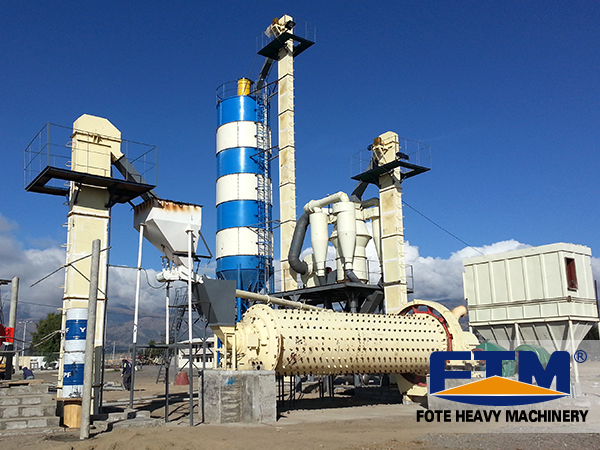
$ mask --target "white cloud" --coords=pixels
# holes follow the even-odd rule
[[[6,234],[0,234],[0,278],[11,279],[15,276],[19,277],[19,304],[17,315],[17,320],[36,320],[44,317],[50,312],[54,311],[61,306],[62,292],[59,288],[64,282],[64,275],[61,271],[31,289],[30,285],[46,276],[65,262],[65,251],[59,247],[55,247],[43,249],[23,249],[21,244],[13,236]],[[5,286],[2,292],[3,300],[10,299],[10,286]],[[5,302],[5,313],[8,309],[9,302]]]
[[[15,276],[19,277],[19,302],[17,312],[17,321],[36,321],[43,318],[49,313],[54,312],[62,307],[64,276],[64,270],[60,270],[31,288],[31,285],[64,265],[66,256],[64,248],[56,244],[41,248],[25,248],[13,233],[18,227],[12,222],[0,214],[0,279],[11,279]],[[114,311],[124,320],[133,319],[136,279],[136,270],[110,267],[109,271],[108,308],[110,313]],[[154,289],[149,286],[160,287],[155,277],[157,272],[149,268],[146,273],[142,271],[140,303],[140,318],[149,315],[155,317],[164,315],[165,301],[165,288]],[[7,322],[11,295],[11,284],[1,287],[5,323]],[[36,327],[29,325],[27,331],[33,331]],[[22,328],[18,324],[17,333]]]
[[[128,309],[133,313],[135,304],[135,298],[137,278],[137,270],[129,268],[111,267],[109,270],[109,288],[108,286],[109,312],[111,306],[117,306]],[[166,291],[164,285],[156,281],[157,270],[147,269],[141,272],[140,285],[139,315],[142,316],[147,313],[151,314],[162,313],[165,308],[165,303]],[[175,295],[175,288],[172,293]]]
[[[407,244],[405,248],[406,254],[406,264],[413,266],[414,282],[414,298],[426,300],[458,300],[464,298],[462,282],[463,265],[462,260],[470,257],[493,254],[525,248],[530,246],[514,240],[508,240],[480,247],[466,247],[452,254],[446,259],[420,256],[418,247]]]
[[[18,228],[18,227],[17,223],[5,217],[0,213],[0,233],[4,233],[9,232]]]
[[[457,258],[461,260],[468,258],[484,255],[489,255],[521,249],[532,247],[530,245],[521,243],[515,240],[505,240],[507,241],[502,241],[489,245],[485,245],[481,247],[466,247],[459,251],[452,254],[450,259]]]

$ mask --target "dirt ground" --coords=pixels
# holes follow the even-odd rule
[[[585,423],[532,423],[526,424],[504,423],[435,423],[417,422],[416,413],[423,408],[416,405],[383,404],[377,405],[358,405],[350,398],[339,396],[332,400],[304,398],[296,403],[296,409],[284,411],[276,423],[251,425],[244,424],[226,425],[199,424],[189,427],[187,386],[169,386],[175,402],[170,408],[170,423],[164,424],[164,402],[158,400],[164,393],[164,384],[156,384],[157,367],[148,366],[136,373],[135,408],[149,410],[152,417],[157,418],[153,427],[129,428],[118,428],[108,431],[92,429],[92,438],[80,442],[78,429],[42,434],[0,434],[0,445],[9,448],[48,450],[61,449],[93,450],[142,449],[251,449],[272,450],[326,449],[373,450],[396,449],[550,449],[567,448],[600,449],[600,363],[591,362],[580,367],[583,392],[587,396],[577,400],[570,409],[589,409]],[[105,381],[114,384],[113,390],[105,390],[104,405],[126,405],[129,399],[129,391],[119,390],[120,374],[116,372],[106,372]],[[56,372],[37,372],[36,377],[55,381]],[[194,419],[196,424],[201,421],[196,406]]]

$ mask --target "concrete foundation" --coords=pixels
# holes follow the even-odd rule
[[[277,385],[274,371],[241,371],[207,370],[200,375],[199,390],[199,409],[204,412],[204,423],[266,423],[275,422],[277,418]]]

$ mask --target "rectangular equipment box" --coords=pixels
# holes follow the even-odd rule
[[[592,323],[598,321],[598,307],[595,295],[591,264],[591,249],[585,246],[563,243],[549,245],[466,259],[463,263],[465,270],[463,276],[465,296],[468,301],[470,325],[477,330],[487,339],[495,342],[516,340],[542,344],[542,340],[564,340],[568,331],[567,325],[573,328],[575,341],[582,339]]]

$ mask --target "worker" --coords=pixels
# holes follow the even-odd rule
[[[26,380],[33,380],[35,377],[33,371],[27,367],[23,367],[23,379]]]
[[[128,392],[131,388],[132,367],[131,363],[128,360],[124,359],[122,361],[122,372],[123,386]]]

